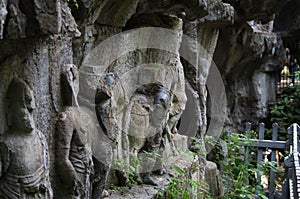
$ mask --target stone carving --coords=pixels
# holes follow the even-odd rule
[[[131,114],[128,132],[129,142],[129,147],[131,156],[140,158],[140,171],[143,183],[148,184],[156,185],[156,182],[150,177],[151,171],[159,170],[159,173],[162,173],[162,166],[160,157],[162,157],[162,153],[164,149],[163,131],[167,123],[169,115],[168,116],[171,105],[171,95],[168,89],[159,84],[148,84],[137,89],[135,95],[133,95],[130,116]]]
[[[88,110],[79,107],[76,99],[79,87],[78,86],[78,77],[77,68],[73,65],[66,65],[66,70],[63,78],[67,84],[65,90],[71,90],[64,95],[64,103],[66,106],[59,115],[59,119],[57,125],[58,139],[56,156],[58,160],[57,159],[58,172],[65,185],[69,195],[73,198],[87,199],[90,198],[99,198],[103,190],[106,179],[106,172],[102,165],[95,159],[93,159],[90,140],[89,136],[94,134],[92,132],[96,131],[95,125],[89,114]],[[72,107],[72,97],[76,105]],[[73,95],[71,97],[67,95]]]
[[[0,139],[1,168],[0,173],[0,198],[7,199],[12,199],[23,198],[29,199],[38,198],[49,199],[53,198],[49,179],[48,158],[48,150],[46,140],[44,136],[39,130],[35,128],[35,124],[33,120],[32,112],[35,107],[35,103],[33,93],[25,82],[18,78],[14,78],[8,89],[7,96],[7,115],[9,130],[2,135]]]
[[[86,113],[82,111],[76,107],[66,107],[63,112],[59,113],[59,119],[57,127],[58,131],[58,140],[57,155],[59,172],[62,180],[64,181],[64,185],[70,190],[73,198],[90,198],[91,194],[91,175],[93,172],[93,167],[92,154],[91,149],[88,143],[88,135],[91,121]]]
[[[183,86],[179,84],[172,90],[158,82],[154,83],[149,83],[141,86],[132,91],[126,89],[129,85],[124,85],[115,73],[105,73],[100,80],[100,84],[96,92],[96,111],[99,122],[105,133],[112,141],[113,145],[115,144],[115,150],[114,161],[116,165],[116,169],[120,171],[123,177],[128,178],[128,168],[121,168],[127,165],[136,166],[137,181],[142,183],[156,185],[156,182],[152,179],[150,175],[152,171],[157,171],[162,174],[162,164],[161,159],[165,146],[166,139],[171,142],[170,134],[176,133],[176,125],[184,108],[186,98]],[[183,75],[177,71],[175,78]],[[121,167],[117,164],[120,159],[122,163]],[[138,165],[134,163],[138,158]],[[127,100],[125,95],[129,95]],[[126,183],[129,183],[127,178]]]
[[[114,108],[117,108],[116,102],[114,102],[114,98],[120,98],[116,96],[121,94],[119,93],[114,92],[114,90],[120,90],[115,88],[118,87],[119,83],[119,78],[115,75],[112,73],[105,73],[100,79],[100,83],[99,87],[96,92],[95,98],[96,110],[97,117],[100,125],[103,130],[105,135],[113,142],[115,142],[117,138],[118,134],[120,130],[117,124],[117,120],[115,118],[113,111],[111,111],[112,106],[110,105],[115,104]],[[124,105],[119,105],[120,111]]]

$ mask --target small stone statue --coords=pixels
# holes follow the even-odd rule
[[[96,130],[95,125],[89,113],[86,109],[79,107],[77,100],[77,96],[79,89],[78,74],[77,69],[74,65],[70,64],[65,66],[66,70],[62,77],[64,89],[63,99],[65,107],[62,112],[59,113],[59,117],[57,125],[57,149],[56,154],[58,171],[61,178],[70,198],[82,199],[99,198],[104,187],[105,177],[105,173],[103,177],[103,167],[100,162],[93,158],[89,136]],[[72,100],[75,105],[73,107]],[[96,164],[94,168],[94,163]]]
[[[136,93],[139,98],[145,100],[139,100],[132,106],[131,111],[131,115],[128,133],[129,140],[130,146],[130,150],[136,151],[137,155],[140,160],[140,166],[139,170],[142,183],[147,184],[153,185],[157,185],[155,181],[152,179],[151,174],[152,171],[162,174],[162,162],[160,158],[162,158],[162,152],[164,149],[164,140],[163,131],[167,123],[171,104],[171,96],[170,91],[162,85],[153,83],[151,84],[145,85],[137,89]],[[137,112],[136,107],[138,103],[143,106],[138,111],[144,110],[144,117],[140,114],[134,114]],[[141,128],[138,128],[139,124],[143,128],[148,129],[145,131],[141,130]],[[137,135],[143,132],[144,134],[143,136]],[[137,148],[136,143],[140,143],[138,147]],[[140,120],[145,120],[144,123]]]
[[[0,167],[0,199],[34,199],[38,198],[47,199],[52,199],[53,197],[49,179],[48,158],[48,150],[46,140],[44,136],[39,130],[35,128],[35,124],[33,120],[32,112],[35,107],[35,103],[33,94],[29,87],[25,82],[18,78],[14,78],[8,89],[6,110],[9,130],[2,135],[0,139],[0,152],[1,156]]]
[[[128,166],[138,166],[135,169],[136,174],[141,174],[137,176],[137,181],[141,183],[156,185],[156,184],[150,175],[151,171],[160,170],[162,169],[161,161],[157,160],[155,157],[162,155],[163,148],[163,130],[167,123],[168,119],[168,114],[171,104],[171,94],[169,90],[161,84],[155,83],[144,85],[136,89],[132,94],[128,102],[118,106],[119,109],[115,109],[115,102],[124,102],[121,92],[117,87],[120,82],[118,78],[112,73],[106,73],[101,80],[96,95],[96,111],[98,118],[100,124],[106,134],[112,141],[116,140],[116,157],[114,161],[116,161],[116,168],[122,176],[121,178],[128,178]],[[129,179],[125,179],[125,184],[130,184]],[[139,166],[134,163],[138,158]],[[122,114],[116,114],[120,108]],[[122,121],[118,126],[116,121]],[[122,162],[121,166],[118,166],[118,162]],[[117,130],[122,126],[122,131]],[[122,118],[117,118],[116,116],[120,116]],[[119,107],[123,105],[123,109]]]
[[[91,192],[91,179],[90,177],[93,172],[93,167],[92,154],[91,149],[88,142],[88,134],[91,120],[87,114],[76,107],[66,107],[59,115],[59,120],[57,125],[58,135],[58,141],[57,154],[59,173],[63,181],[66,186],[72,193],[72,198],[86,199],[90,198]]]
[[[113,183],[130,186],[130,179],[129,175],[134,175],[135,180],[140,183],[155,185],[157,184],[151,176],[151,173],[160,174],[164,173],[162,158],[166,145],[172,142],[172,134],[177,132],[176,126],[181,114],[185,107],[186,97],[184,89],[184,80],[183,71],[179,68],[175,69],[171,68],[164,69],[161,71],[168,70],[169,77],[158,81],[159,75],[163,72],[156,73],[157,70],[162,68],[150,66],[136,70],[137,79],[132,81],[127,81],[127,78],[122,78],[118,72],[107,72],[102,75],[95,96],[96,112],[99,123],[104,132],[111,141],[113,154],[111,168],[111,174],[119,178],[113,178]],[[155,77],[151,81],[144,77]]]

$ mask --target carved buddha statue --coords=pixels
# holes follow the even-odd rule
[[[49,179],[48,158],[48,149],[45,137],[35,126],[32,113],[35,107],[35,103],[33,94],[28,85],[20,79],[14,78],[8,89],[7,96],[7,117],[9,130],[2,135],[0,139],[0,152],[1,156],[0,167],[0,198],[7,199],[17,199],[21,198],[28,199],[38,198],[49,199],[53,198]]]

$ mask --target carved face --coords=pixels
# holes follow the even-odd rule
[[[11,126],[18,129],[22,130],[25,132],[31,132],[34,128],[34,123],[32,115],[24,104],[18,103],[17,101],[17,103],[13,105],[11,116],[11,120],[12,122]]]
[[[63,102],[65,106],[71,106],[75,105],[78,106],[77,98],[79,91],[79,81],[78,70],[76,66],[72,64],[65,64],[63,69],[63,73],[61,74],[62,86],[62,96]]]
[[[145,138],[149,136],[149,116],[149,112],[150,106],[149,101],[146,96],[138,94],[134,96],[133,96],[131,100],[132,100],[131,114],[130,117],[130,123],[128,131],[128,134],[136,138]]]
[[[15,130],[23,132],[31,132],[34,128],[34,122],[32,114],[32,112],[35,108],[35,102],[32,91],[29,88],[26,84],[26,83],[18,79],[14,79],[9,88],[7,97],[8,103],[7,111],[8,119],[9,126],[10,126],[12,130]]]
[[[165,125],[168,119],[168,113],[171,105],[170,96],[169,92],[163,89],[159,89],[155,94],[155,96],[153,102],[153,108],[150,115],[150,122],[155,128],[163,130],[162,129],[164,125]]]
[[[136,96],[132,99],[136,99],[132,108],[131,113],[131,119],[130,117],[131,123],[137,124],[134,126],[136,127],[129,130],[129,134],[141,134],[141,131],[145,133],[144,137],[150,137],[163,130],[164,127],[168,120],[168,115],[170,108],[171,101],[170,98],[170,93],[167,89],[160,85],[153,84],[149,84],[137,89]],[[143,131],[147,130],[147,132]]]
[[[72,64],[69,64],[65,67],[67,67],[66,72],[67,80],[72,91],[72,94],[75,100],[77,99],[77,96],[79,92],[79,83],[78,70],[76,66]]]

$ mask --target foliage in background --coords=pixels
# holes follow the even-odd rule
[[[253,147],[249,147],[249,156],[247,157],[245,149],[242,145],[240,138],[247,139],[244,134],[239,134],[229,133],[225,132],[221,138],[226,141],[227,145],[227,152],[226,157],[220,156],[220,152],[216,154],[216,162],[219,166],[223,181],[224,189],[225,187],[223,199],[230,199],[234,198],[239,199],[249,199],[256,198],[257,195],[264,199],[268,198],[264,193],[262,186],[258,186],[256,176],[257,174],[261,175],[265,175],[267,170],[271,168],[274,169],[274,162],[265,162],[261,164],[262,171],[260,173],[257,167],[256,156],[257,148]],[[257,138],[257,134],[251,130],[249,138]],[[219,147],[218,151],[222,150],[220,147],[219,142],[215,141],[214,145],[218,148]]]
[[[295,71],[295,76],[296,80],[300,80],[300,71]]]
[[[287,140],[288,138],[287,129],[292,123],[296,123],[300,121],[300,86],[290,86],[288,87],[282,88],[282,92],[278,95],[277,99],[276,104],[270,106],[270,114],[271,122],[277,122],[279,126],[279,140]]]

